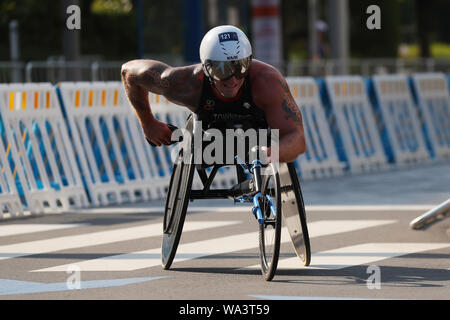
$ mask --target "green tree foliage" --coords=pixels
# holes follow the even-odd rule
[[[45,0],[38,1],[30,0],[2,0],[0,3],[0,33],[3,37],[0,37],[0,60],[9,60],[9,22],[15,19],[19,21],[21,56],[22,60],[30,60],[45,59],[49,56],[59,54],[61,50],[60,31],[59,25],[62,23],[59,8],[54,6],[59,4],[57,1]]]
[[[353,56],[360,57],[396,57],[400,38],[400,0],[349,0],[351,18],[350,22],[351,38],[351,52]],[[381,29],[369,30],[365,24],[370,15],[365,12],[370,5],[378,5],[381,10]]]
[[[450,18],[449,20],[450,14],[450,1],[446,0],[433,0],[433,7],[432,7],[430,20],[431,20],[432,35],[432,39],[435,41],[450,43]]]
[[[149,1],[143,0],[144,4],[144,52],[148,54],[177,54],[182,55],[183,49],[183,41],[182,37],[183,31],[183,19],[181,1]]]
[[[50,56],[62,56],[62,31],[65,26],[67,15],[65,17],[59,0],[1,0],[0,5],[0,34],[6,35],[0,38],[0,60],[9,60],[9,22],[15,19],[19,21],[20,27],[20,38],[21,60],[25,61],[38,60],[45,60]],[[80,38],[82,55],[94,55],[99,56],[106,60],[125,60],[137,58],[137,35],[136,0],[79,0],[81,11],[81,25]],[[153,54],[182,54],[182,17],[180,1],[149,1],[143,0],[143,32],[144,52],[151,56]]]
[[[96,14],[122,15],[130,13],[133,8],[132,0],[93,0],[91,7],[91,11]]]
[[[417,20],[423,12],[417,12],[417,4],[415,0],[349,0],[349,18],[351,54],[354,57],[390,57],[397,56],[397,49],[400,43],[417,44],[420,40]],[[62,56],[62,31],[65,26],[65,19],[61,6],[61,0],[0,0],[0,60],[9,60],[9,22],[14,19],[19,20],[21,57],[23,61],[44,60],[51,56]],[[79,0],[82,16],[80,36],[82,55],[97,55],[106,60],[127,60],[137,57],[137,27],[136,0]],[[183,55],[183,23],[182,0],[167,1],[163,0],[143,0],[143,49],[145,56],[159,58],[164,54]],[[306,0],[281,0],[282,23],[284,54],[286,59],[298,58],[303,59],[307,58],[308,16]],[[435,42],[450,43],[450,9],[449,0],[419,0],[427,3],[425,39],[431,44]],[[367,30],[366,21],[369,16],[366,12],[367,6],[377,4],[381,10],[381,30]],[[226,0],[228,4],[238,8],[241,22],[245,21],[251,30],[251,21],[246,19],[251,14],[250,0]],[[326,7],[328,0],[318,0],[319,11],[318,18],[328,21],[328,13]],[[204,0],[205,10],[205,23],[207,20],[207,9],[208,1]],[[219,14],[224,15],[223,9]]]
[[[101,57],[106,60],[123,60],[136,57],[137,46],[136,31],[136,13],[131,2],[120,7],[124,2],[117,0],[119,4],[115,6],[113,1],[83,0],[80,3],[82,15],[82,24],[80,40],[81,40],[81,55],[96,55]],[[131,5],[131,9],[126,5]]]
[[[307,39],[308,33],[307,1],[297,0],[281,0],[283,36],[283,50],[285,59],[303,59],[307,58],[307,50],[308,43]]]

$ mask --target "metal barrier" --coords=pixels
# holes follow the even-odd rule
[[[343,74],[339,72],[344,64],[346,67],[345,75],[359,75],[365,77],[372,76],[378,74],[402,74],[409,75],[420,72],[437,72],[450,73],[450,59],[428,58],[416,58],[412,59],[392,58],[366,58],[364,59],[350,59],[346,60],[336,59],[308,60],[288,61],[280,64],[280,71],[288,77],[299,76],[305,76],[322,77]]]
[[[47,61],[32,61],[27,63],[25,69],[25,77],[27,82],[52,82],[52,83],[72,81],[121,81],[121,67],[124,62],[114,61],[97,61],[93,62],[85,61],[77,61],[67,62],[63,60],[51,60]]]
[[[374,107],[381,115],[380,120],[382,124],[383,143],[388,157],[393,158],[396,165],[402,166],[412,164],[428,162],[430,159],[420,125],[418,110],[414,104],[411,93],[409,89],[406,76],[402,75],[379,75],[372,77],[372,81],[374,96]]]
[[[3,136],[3,148],[7,143],[7,150],[11,151],[10,155],[15,167],[13,177],[20,186],[24,200],[24,204],[32,213],[67,210],[87,206],[87,199],[76,164],[72,148],[54,88],[49,84],[14,84],[1,86],[0,92],[2,124],[4,129]],[[17,171],[19,176],[14,177]],[[9,156],[7,151],[4,156]]]
[[[343,175],[343,170],[345,163],[339,161],[325,114],[323,106],[320,99],[318,86],[313,77],[297,77],[288,79],[288,85],[290,86],[291,92],[302,114],[306,145],[306,152],[302,155],[298,157],[296,161],[298,164],[302,178],[307,179],[338,176]]]
[[[335,139],[335,143],[338,151],[339,158],[343,161],[347,162],[351,173],[378,171],[388,169],[387,159],[383,149],[380,137],[376,127],[376,123],[373,111],[370,105],[366,89],[366,85],[361,76],[347,76],[343,77],[335,76],[325,77],[323,97],[328,110],[328,116],[331,122],[331,131]]]
[[[82,61],[71,62],[61,61],[33,61],[26,64],[25,71],[26,82],[30,83],[37,82],[49,82],[54,84],[58,82],[67,81],[88,81],[93,78],[91,63]]]
[[[100,61],[98,62],[92,62],[91,67],[92,81],[121,81],[121,67],[124,62],[108,61]]]
[[[446,77],[443,73],[427,73],[425,74],[414,74],[411,79],[412,87],[414,96],[424,118],[424,134],[428,139],[431,145],[430,152],[433,156],[442,159],[450,159],[450,99],[449,88]]]
[[[19,62],[0,62],[0,83],[20,83],[24,81],[24,69],[25,67],[23,63]]]
[[[428,58],[403,59],[399,58],[367,58],[365,59],[355,59],[341,60],[335,59],[286,61],[280,63],[279,69],[286,77],[303,76],[322,77],[334,75],[339,75],[343,65],[347,66],[347,75],[359,75],[367,77],[377,74],[403,74],[408,75],[421,72],[437,72],[450,73],[450,59]],[[126,61],[103,61],[96,57],[83,57],[90,60],[74,61],[65,61],[59,57],[51,57],[45,61],[16,62],[6,61],[0,62],[0,83],[21,82],[50,82],[55,83],[63,81],[120,81],[120,75],[121,65]],[[179,56],[167,55],[152,55],[152,59],[159,60],[173,66],[180,66],[189,64]]]

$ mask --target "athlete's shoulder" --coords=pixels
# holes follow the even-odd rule
[[[166,75],[170,82],[174,85],[180,84],[185,85],[185,81],[202,82],[203,80],[203,72],[201,64],[195,64],[193,65],[184,66],[178,67],[173,67],[169,69]]]
[[[166,76],[170,89],[166,95],[166,98],[175,103],[186,106],[191,110],[195,109],[200,99],[204,76],[201,64],[197,64],[181,67],[174,67],[169,70]]]
[[[255,99],[262,101],[267,97],[273,95],[274,91],[279,89],[279,84],[284,82],[285,80],[281,73],[274,67],[266,63],[262,62],[258,60],[253,60],[252,65],[250,71],[250,78],[252,94]]]
[[[280,81],[284,81],[283,75],[274,67],[266,63],[262,62],[258,60],[253,60],[252,65],[250,71],[250,81],[252,85],[252,89],[257,89],[257,90],[266,88],[271,86],[275,83],[279,83]]]

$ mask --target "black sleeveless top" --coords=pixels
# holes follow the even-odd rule
[[[224,128],[233,129],[242,128],[244,131],[251,128],[256,129],[267,129],[268,125],[263,110],[257,107],[252,98],[250,81],[249,76],[247,76],[241,89],[236,97],[231,99],[226,99],[217,95],[213,90],[211,84],[205,75],[203,82],[202,94],[199,103],[195,112],[202,123],[204,131],[210,128],[226,129]]]
[[[259,146],[270,145],[270,130],[264,130],[268,135],[264,140],[260,140],[261,133],[258,129],[269,129],[263,110],[257,107],[252,98],[250,82],[249,76],[247,76],[237,96],[231,99],[226,99],[222,97],[217,97],[218,93],[213,92],[211,83],[205,75],[203,82],[202,94],[200,101],[195,112],[198,116],[198,120],[202,120],[202,126],[205,131],[212,128],[219,129],[227,140],[226,129],[241,129],[246,132],[249,129],[255,129],[257,133],[256,142]],[[248,151],[251,148],[249,140],[245,137],[245,150],[247,150],[243,160],[248,164]],[[203,141],[203,149],[212,142]],[[225,155],[227,151],[224,144],[223,154]],[[235,144],[235,155],[237,151]]]

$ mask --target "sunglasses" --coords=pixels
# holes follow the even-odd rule
[[[222,61],[206,60],[205,64],[205,68],[207,73],[212,79],[222,81],[227,80],[234,76],[238,79],[242,79],[247,75],[251,62],[252,57],[250,56],[241,60],[231,61]]]

